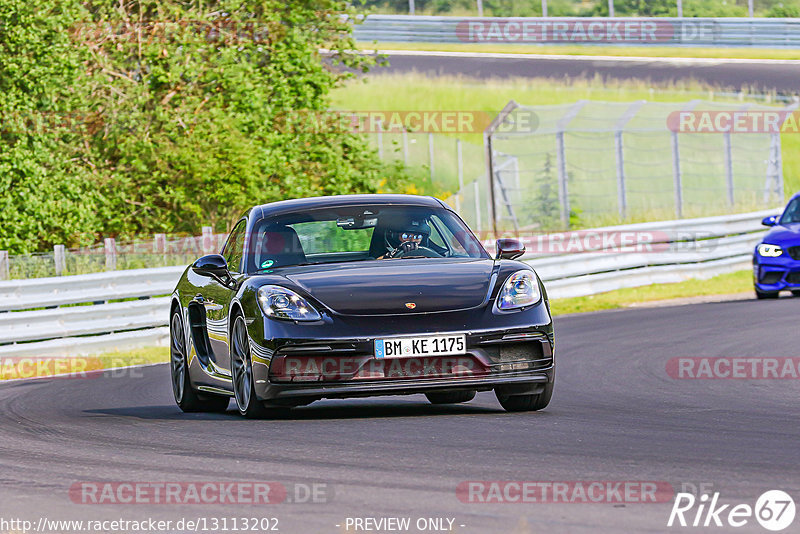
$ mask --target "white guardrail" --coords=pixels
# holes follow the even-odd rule
[[[725,273],[749,268],[753,248],[763,235],[762,218],[779,212],[775,209],[745,214],[617,226],[524,238],[528,252],[522,259],[534,267],[545,282],[551,298],[565,298],[657,283],[671,283],[693,278],[703,279]],[[185,267],[168,267],[71,276],[0,282],[0,357],[67,356],[167,344],[169,297]],[[488,250],[493,251],[493,242],[487,242]],[[137,299],[112,302],[119,299]]]

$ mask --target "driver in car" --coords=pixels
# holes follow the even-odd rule
[[[399,229],[387,229],[385,232],[385,240],[387,252],[377,259],[386,259],[410,256],[429,256],[420,247],[425,247],[431,232],[427,223],[423,221],[413,221]]]

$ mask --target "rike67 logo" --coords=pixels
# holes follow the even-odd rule
[[[756,501],[755,506],[744,503],[734,505],[728,504],[719,504],[719,492],[715,492],[712,496],[704,494],[697,497],[690,493],[677,493],[667,524],[668,527],[676,526],[711,527],[726,527],[739,528],[749,524],[753,518],[764,528],[771,531],[781,531],[789,527],[794,521],[796,510],[794,501],[790,495],[780,490],[770,490],[762,494]]]

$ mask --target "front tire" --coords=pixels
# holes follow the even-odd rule
[[[476,391],[472,390],[470,391],[461,391],[435,392],[425,393],[425,395],[431,404],[437,405],[442,404],[454,404],[468,402],[472,400],[476,395]]]
[[[264,405],[256,396],[250,354],[249,337],[243,317],[239,314],[235,319],[232,332],[231,352],[230,356],[231,362],[233,387],[236,403],[240,414],[248,418],[256,419],[265,417],[269,412]]]
[[[226,412],[229,404],[229,398],[218,396],[200,396],[191,385],[189,370],[188,353],[182,315],[177,308],[173,313],[170,323],[170,366],[172,387],[175,400],[181,410],[186,413],[199,412]]]
[[[504,409],[509,412],[536,411],[546,408],[549,404],[553,393],[555,381],[555,376],[553,376],[551,381],[545,384],[543,391],[537,394],[532,394],[512,395],[504,393],[502,389],[495,389],[496,396],[499,402]]]

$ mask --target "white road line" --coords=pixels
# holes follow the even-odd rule
[[[787,65],[800,66],[800,60],[763,59],[723,58],[697,58],[663,57],[617,56],[558,55],[552,54],[504,53],[437,51],[406,50],[378,50],[377,53],[393,56],[416,56],[466,58],[497,59],[539,59],[548,60],[587,61],[627,62],[636,63],[664,63],[680,65],[719,65],[723,64],[778,65]],[[365,53],[371,54],[375,51],[361,50]]]

